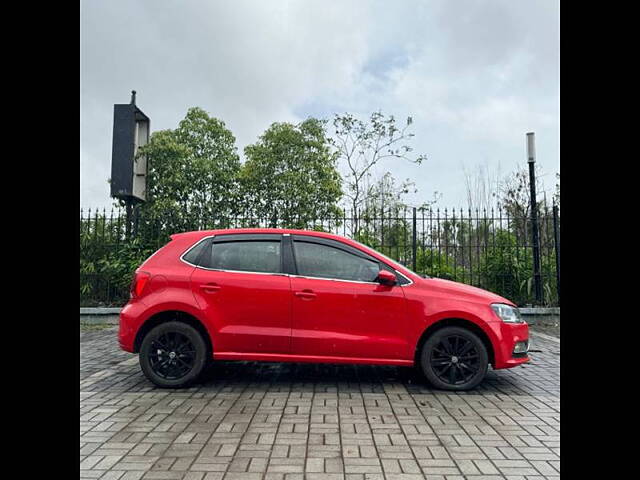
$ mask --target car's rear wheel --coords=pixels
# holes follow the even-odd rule
[[[486,347],[480,338],[469,330],[459,327],[444,327],[431,335],[423,345],[420,357],[421,368],[428,381],[437,388],[448,390],[469,390],[478,385],[485,377],[488,367],[488,356]]]
[[[150,330],[143,339],[139,355],[139,359],[142,370],[146,377],[157,386],[165,388],[178,388],[187,386],[198,378],[206,363],[207,357],[207,350],[206,345],[200,333],[188,324],[175,321],[170,321],[159,325]]]

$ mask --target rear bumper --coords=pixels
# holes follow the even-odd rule
[[[494,345],[494,369],[500,369],[511,368],[529,362],[528,354],[517,354],[514,356],[513,351],[517,342],[529,340],[529,329],[528,324],[524,323],[516,324],[501,322],[492,322],[489,324],[496,338]]]
[[[118,338],[119,344],[121,349],[134,354],[135,338],[141,323],[142,323],[142,315],[147,308],[142,302],[138,301],[139,302],[130,302],[126,304],[120,312]]]

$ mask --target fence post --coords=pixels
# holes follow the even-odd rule
[[[136,238],[138,237],[139,219],[139,205],[137,205],[133,207],[133,237]]]
[[[556,270],[557,293],[558,297],[558,305],[560,308],[560,243],[559,218],[559,213],[558,206],[554,204],[553,207],[553,221],[555,250]]]
[[[126,203],[126,217],[125,234],[127,241],[130,240],[131,233],[132,213],[132,202],[129,198],[125,201]]]
[[[382,207],[381,212],[381,241],[380,249],[384,254],[384,249],[383,251],[384,245],[384,207]]]
[[[417,211],[416,207],[413,207],[413,213],[412,244],[412,263],[413,271],[416,272],[417,270]]]
[[[527,148],[530,183],[530,192],[532,231],[533,252],[534,281],[535,295],[536,303],[543,304],[543,295],[541,274],[540,255],[539,228],[537,214],[536,189],[535,172],[535,137],[533,131],[527,134]]]

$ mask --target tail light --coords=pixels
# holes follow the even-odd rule
[[[130,297],[133,298],[139,297],[143,293],[144,288],[151,276],[148,272],[136,272],[131,283],[130,288]]]

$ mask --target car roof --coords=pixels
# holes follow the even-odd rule
[[[215,235],[230,234],[293,234],[315,236],[325,238],[333,238],[341,240],[345,240],[351,243],[351,240],[346,237],[331,233],[311,230],[291,229],[269,228],[236,228],[232,229],[226,229],[204,230],[177,233],[170,236],[174,238],[178,236],[194,236],[203,237]]]

